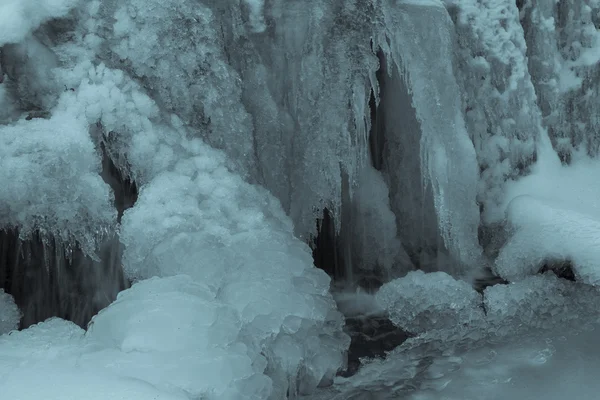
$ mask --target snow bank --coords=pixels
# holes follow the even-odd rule
[[[7,333],[18,328],[21,315],[19,310],[14,301],[12,296],[4,292],[4,289],[0,289],[0,335]]]
[[[93,348],[86,343],[85,332],[73,323],[58,319],[52,319],[20,332],[15,332],[10,335],[0,336],[0,373],[3,377],[2,388],[2,396],[6,398],[25,400],[36,400],[42,398],[50,400],[78,400],[83,398],[93,400],[117,399],[140,400],[154,399],[165,400],[188,400],[183,394],[174,394],[161,391],[144,381],[118,376],[105,369],[100,363],[92,364],[80,359],[83,354]]]
[[[519,280],[538,271],[544,262],[561,261],[568,261],[572,263],[577,280],[594,285],[600,285],[600,251],[598,247],[600,240],[600,186],[595,178],[600,172],[600,163],[580,156],[569,167],[562,166],[555,154],[542,148],[538,161],[530,175],[512,183],[507,189],[505,200],[506,216],[512,235],[501,250],[494,268],[499,275],[508,280]]]

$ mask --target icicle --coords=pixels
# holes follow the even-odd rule
[[[403,3],[383,1],[383,10],[387,32],[390,41],[391,56],[411,96],[421,131],[420,148],[422,188],[431,187],[441,235],[447,248],[456,259],[472,267],[477,266],[481,261],[481,252],[477,239],[477,230],[479,223],[479,212],[476,203],[478,172],[474,148],[469,139],[460,107],[461,93],[454,77],[453,64],[454,31],[448,14],[441,2],[435,1],[419,4],[411,2]]]

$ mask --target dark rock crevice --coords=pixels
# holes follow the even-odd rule
[[[69,320],[85,328],[92,316],[112,302],[120,291],[126,288],[128,284],[124,277],[120,262],[121,246],[116,237],[106,242],[99,251],[101,261],[97,262],[88,257],[77,247],[71,251],[67,250],[67,246],[50,237],[36,233],[25,239],[20,238],[18,229],[5,229],[0,232],[0,287],[13,296],[22,313],[20,328],[23,329],[52,317],[58,317]]]
[[[124,211],[132,207],[137,200],[138,194],[138,190],[136,182],[120,170],[115,164],[110,155],[104,142],[100,142],[100,147],[102,154],[102,171],[101,175],[104,181],[112,188],[114,195],[114,205],[118,213],[118,222],[120,222],[123,215]]]
[[[371,129],[369,133],[369,148],[373,167],[379,171],[383,170],[384,162],[385,135],[382,134],[385,132],[385,118],[383,114],[384,108],[377,104],[375,93],[371,90],[369,102],[371,123]],[[383,66],[386,61],[383,52],[380,48],[376,53],[380,67],[376,73],[380,94],[383,90],[383,85],[385,81],[383,75],[385,73]]]
[[[317,220],[317,236],[312,239],[312,253],[315,266],[324,271],[335,281],[343,280],[346,276],[343,250],[341,239],[336,231],[334,218],[329,210],[326,207],[323,211],[323,217]]]
[[[380,316],[378,317],[367,317],[347,318],[346,323],[347,323],[346,330],[351,338],[351,343],[348,352],[348,365],[347,369],[337,374],[344,377],[350,377],[357,373],[364,359],[386,358],[388,352],[399,346],[412,336],[406,332],[394,325],[387,317]]]

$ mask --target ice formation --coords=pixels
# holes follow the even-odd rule
[[[141,380],[116,375],[99,362],[93,365],[85,360],[84,353],[92,351],[93,346],[87,344],[84,331],[73,323],[58,319],[52,319],[21,332],[0,336],[0,372],[4,377],[1,395],[16,399],[33,400],[41,397],[51,400],[73,400],[81,398],[95,399],[118,398],[137,399],[184,400],[188,398],[183,394],[164,392]],[[24,387],[23,382],[31,379],[33,373],[36,378],[36,383]]]
[[[203,284],[197,283],[188,276],[177,276],[169,278],[154,278],[138,283],[128,290],[121,293],[116,301],[92,320],[86,336],[91,345],[99,346],[99,351],[89,352],[81,357],[86,364],[104,366],[117,376],[132,378],[152,385],[166,392],[175,390],[195,398],[209,395],[215,399],[226,399],[265,398],[271,393],[272,381],[263,374],[268,361],[258,352],[249,352],[247,346],[237,339],[243,326],[239,313],[230,306],[219,301],[216,291]]]
[[[600,294],[597,288],[558,278],[551,271],[542,275],[530,276],[516,283],[497,285],[485,289],[483,297],[473,290],[440,273],[422,275],[417,284],[413,275],[387,283],[375,297],[381,303],[388,305],[387,311],[395,323],[420,333],[388,353],[385,359],[366,360],[362,369],[352,378],[337,378],[334,386],[311,397],[315,399],[332,399],[339,400],[372,396],[385,399],[401,398],[420,399],[486,399],[537,398],[542,392],[546,398],[565,399],[567,393],[576,393],[584,398],[594,398],[595,394],[592,376],[586,373],[588,368],[596,369],[598,357],[595,337],[600,318],[597,306]],[[469,325],[457,330],[457,321],[476,314]],[[457,319],[453,304],[464,304]],[[422,312],[416,316],[410,313],[410,309]],[[475,296],[479,297],[472,301],[464,300]],[[418,305],[409,304],[413,298]]]
[[[377,43],[386,57],[388,74],[392,75],[388,90],[394,90],[396,94],[388,94],[390,103],[385,110],[390,128],[386,135],[390,143],[389,172],[392,183],[392,209],[399,215],[400,229],[404,226],[412,226],[424,230],[425,240],[415,243],[415,248],[429,246],[446,248],[456,260],[472,268],[481,263],[481,251],[476,236],[479,214],[475,200],[477,187],[477,167],[475,150],[467,132],[461,108],[461,92],[455,76],[452,50],[455,34],[451,19],[441,2],[433,1],[423,3],[382,1],[384,28],[376,37]],[[410,167],[411,174],[402,175],[403,167]],[[412,192],[409,196],[403,193],[404,186]],[[403,117],[407,118],[413,126],[406,126]],[[428,224],[429,232],[420,226]],[[427,47],[422,46],[423,41],[431,44]],[[414,117],[408,112],[414,108]],[[456,272],[467,273],[468,269]],[[432,208],[426,209],[431,201]],[[409,165],[406,160],[414,160]]]

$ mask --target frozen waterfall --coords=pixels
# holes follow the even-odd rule
[[[535,399],[594,398],[597,388],[592,372],[600,365],[594,330],[600,322],[600,192],[598,155],[600,147],[600,0],[90,0],[0,0],[0,399],[36,400],[123,399],[213,400],[268,399]]]

